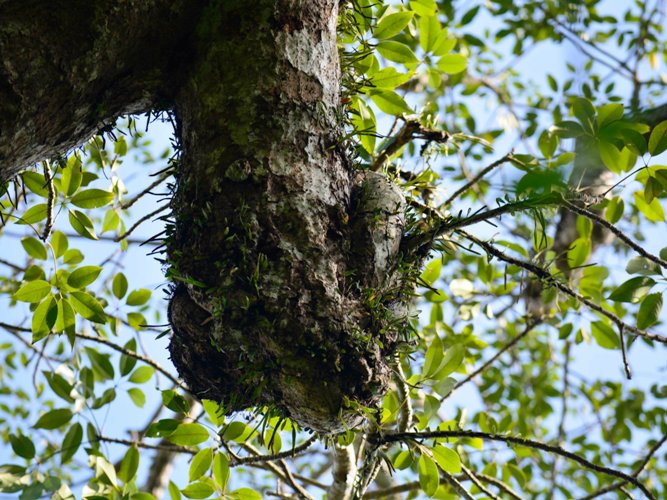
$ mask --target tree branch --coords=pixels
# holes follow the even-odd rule
[[[639,489],[649,498],[655,500],[651,492],[635,477],[614,469],[596,464],[574,453],[560,447],[529,439],[512,436],[465,430],[449,430],[447,431],[433,431],[387,434],[378,439],[383,443],[414,441],[418,442],[423,440],[432,439],[467,438],[478,438],[484,440],[497,441],[526,447],[556,454],[575,462],[590,470],[603,474],[622,479],[625,483],[630,483]]]

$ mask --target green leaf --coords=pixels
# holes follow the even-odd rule
[[[116,210],[111,208],[111,209],[107,210],[104,217],[103,222],[101,233],[103,233],[107,231],[111,231],[116,230],[120,222],[120,217]]]
[[[219,403],[208,399],[202,399],[202,405],[207,415],[213,424],[217,426],[224,424],[224,412],[221,407]]]
[[[661,275],[662,273],[660,265],[650,260],[645,257],[640,256],[636,256],[631,259],[628,263],[626,267],[626,272],[629,274],[637,274],[646,276],[651,275]]]
[[[91,406],[92,409],[97,409],[101,408],[106,405],[109,404],[115,400],[117,395],[115,390],[113,387],[105,390],[100,397],[95,397]]]
[[[131,388],[127,390],[128,395],[137,407],[141,408],[145,405],[146,399],[146,395],[141,389],[137,388]]]
[[[207,472],[211,466],[213,461],[213,453],[211,447],[200,450],[193,458],[189,468],[189,482],[195,481],[202,477]]]
[[[51,294],[42,302],[38,305],[34,312],[31,324],[32,334],[32,343],[35,343],[48,335],[56,322],[58,313],[57,303]]]
[[[408,11],[406,12],[399,12],[387,15],[382,17],[374,31],[373,34],[377,39],[386,39],[394,37],[402,31],[408,24],[415,14],[412,12]]]
[[[436,15],[432,16],[421,16],[419,23],[419,38],[420,44],[424,52],[429,52],[438,40],[438,36],[441,30],[440,24]]]
[[[387,60],[404,64],[410,64],[417,63],[418,60],[413,51],[406,45],[402,43],[394,41],[383,41],[378,43],[376,47],[378,52]]]
[[[121,157],[126,155],[128,150],[127,142],[126,142],[124,137],[122,136],[118,136],[114,143],[114,153],[119,156],[121,156]]]
[[[102,324],[106,322],[106,316],[103,308],[99,302],[91,295],[87,292],[74,291],[70,295],[70,300],[76,312],[85,318],[91,321]]]
[[[101,353],[94,348],[86,347],[84,349],[91,362],[95,374],[99,377],[99,380],[112,380],[115,374],[113,366],[110,360],[110,355]]]
[[[49,386],[53,391],[57,395],[64,400],[69,403],[73,403],[74,399],[70,395],[73,385],[60,375],[58,373],[49,371],[43,371],[42,373],[46,379]]]
[[[424,269],[420,277],[419,282],[425,282],[428,286],[432,286],[435,282],[440,276],[442,267],[442,259],[438,257],[427,264]]]
[[[585,264],[591,252],[591,240],[588,238],[577,238],[572,244],[567,253],[568,263],[569,267],[574,268],[581,266]]]
[[[628,280],[619,286],[612,292],[608,298],[613,301],[620,302],[626,302],[637,303],[645,295],[649,292],[656,282],[651,278],[643,276],[639,276]]]
[[[57,259],[64,255],[68,248],[68,240],[67,236],[63,233],[59,231],[54,231],[51,236],[51,245]]]
[[[103,268],[96,266],[82,266],[82,267],[75,269],[69,276],[67,281],[68,285],[74,288],[83,288],[92,283],[96,280]]]
[[[439,445],[437,445],[432,448],[433,455],[437,463],[443,471],[454,474],[460,473],[462,469],[460,457],[456,451],[450,448]]]
[[[658,199],[654,199],[649,202],[645,200],[643,193],[639,192],[634,192],[634,198],[635,204],[640,211],[645,215],[648,220],[655,222],[661,222],[665,221],[665,213],[663,208]]]
[[[403,450],[394,458],[393,463],[394,467],[399,470],[404,470],[411,466],[414,462],[414,456],[410,450]]]
[[[597,108],[597,119],[598,127],[602,128],[606,125],[612,122],[620,120],[623,118],[624,110],[624,105],[617,103],[609,103],[601,106]]]
[[[164,390],[161,394],[163,403],[166,407],[175,412],[188,413],[191,409],[187,399],[182,396],[175,391],[171,390]]]
[[[74,155],[68,159],[67,165],[68,166],[62,169],[60,185],[62,193],[69,197],[73,195],[80,188],[82,181],[82,169],[80,160]]]
[[[456,74],[465,71],[467,64],[467,58],[460,54],[446,54],[441,56],[441,57],[437,63],[438,68],[445,73],[450,74]]]
[[[229,480],[230,474],[229,460],[225,454],[218,452],[215,456],[213,460],[213,466],[212,471],[214,480],[219,489],[224,492],[227,486]]]
[[[168,490],[172,500],[179,500],[181,499],[181,495],[180,491],[176,485],[171,481],[169,481]]]
[[[35,455],[35,447],[31,439],[27,436],[19,435],[9,434],[9,438],[12,449],[17,455],[23,458],[28,459],[32,459]]]
[[[656,156],[667,150],[667,120],[663,121],[654,127],[650,135],[648,145],[648,150],[651,155]]]
[[[592,103],[587,99],[579,97],[575,97],[573,101],[572,110],[574,115],[585,128],[592,132],[594,129],[594,125],[596,110]]]
[[[80,235],[89,239],[97,240],[98,238],[94,230],[94,227],[92,222],[88,216],[82,212],[75,210],[69,210],[68,216],[71,227]]]
[[[68,463],[78,450],[83,438],[83,428],[81,424],[76,421],[68,430],[62,442],[60,458],[62,464]]]
[[[616,349],[620,347],[618,334],[606,323],[601,321],[597,321],[592,323],[591,324],[591,332],[596,342],[602,347],[606,349]]]
[[[127,320],[129,325],[136,330],[140,330],[147,322],[143,314],[135,312],[131,312],[127,314]]]
[[[370,78],[372,85],[378,88],[384,88],[392,90],[397,87],[408,81],[410,77],[408,74],[399,73],[394,67],[387,67],[373,74]]]
[[[454,372],[459,369],[464,359],[466,350],[463,344],[456,344],[447,349],[444,355],[439,370],[435,373],[434,378],[437,380],[442,380]]]
[[[145,365],[137,368],[132,374],[129,378],[129,381],[137,384],[141,384],[146,382],[150,380],[153,376],[156,370],[151,366]]]
[[[193,499],[203,499],[207,498],[213,494],[215,490],[211,485],[203,481],[192,483],[185,488],[181,490],[182,493],[185,497]]]
[[[47,252],[45,247],[40,241],[35,238],[31,237],[26,237],[21,239],[21,244],[26,252],[29,256],[41,260],[47,260]]]
[[[442,29],[438,34],[435,41],[431,47],[431,51],[434,56],[442,56],[448,53],[456,46],[457,40],[454,38],[449,37],[448,31],[446,29]]]
[[[229,494],[229,498],[235,500],[262,500],[262,495],[256,491],[252,489],[243,487],[235,490]]]
[[[657,323],[663,304],[663,298],[661,293],[648,294],[642,301],[637,316],[637,327],[641,329],[645,329]]]
[[[26,171],[20,174],[26,187],[32,192],[41,197],[46,198],[48,197],[48,191],[46,185],[45,177],[41,174],[36,172],[30,171]]]
[[[43,220],[47,218],[47,204],[36,204],[29,208],[21,217],[17,222],[17,224],[34,224]]]
[[[199,424],[193,423],[184,423],[178,425],[174,431],[165,438],[176,445],[191,446],[199,444],[209,439],[209,434],[206,428]]]
[[[71,419],[73,415],[70,409],[55,409],[50,411],[49,411],[42,415],[33,426],[33,428],[51,430],[56,429],[68,423]]]
[[[432,458],[423,453],[422,453],[419,459],[418,465],[419,483],[427,497],[432,497],[438,489],[439,483],[439,475],[437,467]]]
[[[119,363],[119,368],[121,376],[125,376],[130,373],[136,364],[137,360],[136,358],[128,355],[122,354]],[[135,352],[137,347],[136,341],[133,337],[124,345],[125,349],[130,351]]]
[[[613,198],[609,201],[607,206],[605,210],[605,218],[611,223],[613,224],[619,221],[623,215],[624,211],[624,201],[618,196]]]
[[[151,291],[147,289],[141,288],[142,289],[133,290],[129,295],[126,301],[127,305],[133,306],[137,306],[144,305],[150,299],[151,295]]]
[[[70,265],[76,265],[83,261],[84,257],[80,250],[76,249],[70,249],[66,250],[63,256],[63,263]]]
[[[575,138],[580,136],[584,133],[583,129],[579,123],[575,121],[565,120],[567,121],[562,121],[551,127],[551,128],[548,130],[562,138]]]
[[[57,319],[53,328],[55,332],[61,332],[65,331],[69,328],[75,326],[76,321],[75,316],[75,312],[71,304],[67,298],[63,298],[57,301]]]
[[[418,15],[423,16],[431,16],[437,14],[437,6],[435,0],[411,0],[409,3],[410,9],[417,13]]]
[[[389,90],[379,90],[377,91],[371,91],[370,95],[371,99],[378,107],[382,111],[388,114],[399,116],[405,113],[412,113],[412,110],[408,106],[401,96],[394,92]]]
[[[140,460],[140,455],[136,446],[129,447],[122,460],[120,466],[118,473],[118,477],[126,484],[130,482],[136,475]]]
[[[234,441],[238,443],[243,443],[255,433],[252,428],[244,423],[239,421],[234,421],[225,427],[222,437],[228,441]]]
[[[444,353],[443,352],[443,346],[442,341],[437,333],[434,336],[433,340],[427,350],[425,355],[425,359],[422,370],[422,379],[429,379],[440,367],[442,363]]]
[[[117,299],[122,299],[125,295],[127,291],[128,287],[128,283],[127,279],[123,273],[120,272],[114,276],[112,283],[112,291],[114,295]]]
[[[557,135],[545,129],[541,134],[538,140],[538,146],[542,155],[546,158],[552,158],[559,144],[559,140]]]
[[[621,152],[614,144],[604,141],[600,141],[598,144],[598,149],[601,159],[607,168],[613,172],[618,173],[623,170],[622,164],[623,164]]]
[[[78,207],[87,209],[103,207],[113,201],[114,197],[113,193],[105,190],[92,188],[93,189],[87,189],[79,192],[71,198],[71,202]]]
[[[52,287],[51,284],[43,280],[35,280],[24,284],[17,290],[13,296],[14,299],[18,301],[32,303],[37,303],[41,301],[50,293]]]

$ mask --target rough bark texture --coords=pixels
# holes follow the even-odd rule
[[[357,423],[360,414],[354,405],[372,406],[385,393],[391,372],[384,359],[396,346],[397,330],[387,325],[394,320],[389,307],[401,285],[392,275],[397,263],[404,207],[402,196],[379,174],[354,175],[341,145],[339,72],[336,43],[337,0],[263,1],[249,7],[242,1],[214,2],[201,20],[194,70],[177,99],[183,151],[174,206],[176,226],[168,249],[174,276],[184,284],[176,289],[169,312],[175,333],[171,345],[172,360],[197,396],[222,401],[227,412],[261,404],[275,407],[305,426],[321,432],[335,432]]]
[[[177,283],[169,310],[174,332],[170,350],[176,367],[198,397],[218,400],[228,412],[264,404],[319,432],[337,432],[360,421],[359,405],[373,406],[386,391],[390,370],[386,362],[397,347],[405,318],[399,311],[407,264],[398,255],[403,228],[404,202],[401,192],[380,174],[354,172],[341,143],[340,80],[336,36],[338,0],[263,0],[259,1],[73,0],[65,1],[0,0],[0,182],[38,160],[66,152],[121,114],[158,108],[175,110],[179,127],[176,134],[182,148],[173,203],[174,224],[168,242],[170,273]]]
[[[203,1],[144,0],[51,0],[8,0],[0,4],[0,181],[7,179],[25,167],[79,145],[104,126],[114,123],[116,117],[122,114],[143,112],[159,106],[167,106],[184,73],[183,66],[188,63],[189,41]]]

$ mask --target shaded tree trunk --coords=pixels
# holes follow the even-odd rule
[[[198,397],[217,400],[228,412],[264,404],[321,433],[340,431],[360,420],[359,405],[372,407],[387,390],[390,371],[387,361],[398,345],[405,321],[400,305],[413,263],[399,252],[405,206],[401,193],[380,174],[355,172],[341,143],[342,119],[336,27],[338,8],[337,0],[262,0],[251,4],[237,0],[201,2],[129,1],[112,2],[0,2],[0,178],[8,178],[39,159],[63,153],[121,114],[160,108],[174,109],[178,123],[177,138],[181,148],[167,249],[171,277],[176,283],[170,307],[173,335],[170,350],[176,367]]]

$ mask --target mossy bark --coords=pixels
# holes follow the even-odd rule
[[[359,178],[349,165],[341,144],[339,70],[336,40],[337,0],[260,1],[250,8],[246,2],[227,0],[212,4],[198,29],[200,38],[194,71],[177,99],[183,151],[174,208],[176,223],[169,247],[173,275],[184,283],[172,297],[171,320],[175,330],[171,346],[172,359],[197,396],[222,401],[226,411],[258,405],[274,406],[303,425],[324,432],[339,431],[359,420],[355,405],[372,406],[384,394],[391,374],[386,360],[396,345],[396,331],[374,322],[368,295],[391,298],[372,305],[386,313],[398,285],[393,278],[402,227],[403,198],[378,174]]]
[[[337,432],[360,421],[359,405],[372,406],[383,396],[389,382],[390,366],[405,319],[399,312],[404,281],[396,270],[403,225],[404,199],[398,190],[380,174],[355,172],[342,145],[340,73],[336,35],[338,0],[179,1],[145,0],[0,1],[0,182],[36,161],[66,152],[123,113],[174,108],[178,124],[177,136],[182,148],[173,203],[174,224],[167,246],[171,277],[177,282],[169,309],[173,330],[171,353],[176,367],[198,397],[220,401],[227,412],[265,404],[319,432]]]

